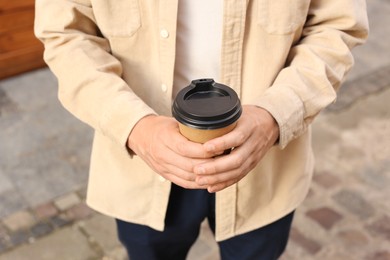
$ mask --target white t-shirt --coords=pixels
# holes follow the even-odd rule
[[[180,0],[179,4],[177,30],[175,70],[173,96],[174,98],[179,90],[189,85],[192,80],[202,78],[212,78],[216,81],[219,80],[221,52],[223,9],[223,0]]]

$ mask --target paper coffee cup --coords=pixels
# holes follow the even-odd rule
[[[229,87],[225,85],[217,83],[212,79],[200,79],[192,81],[190,85],[181,90],[177,95],[172,106],[172,114],[179,123],[179,127],[181,134],[190,140],[199,143],[204,143],[212,139],[226,134],[234,129],[242,112],[240,101],[235,91]]]

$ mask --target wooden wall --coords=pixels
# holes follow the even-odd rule
[[[34,0],[0,0],[0,78],[3,78],[19,74],[20,73],[45,66],[42,55],[43,55],[43,46],[35,37],[33,32],[34,12]]]

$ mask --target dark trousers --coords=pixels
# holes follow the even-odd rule
[[[207,218],[211,228],[214,232],[215,222],[215,195],[207,192],[207,190],[187,190],[172,184],[172,188],[165,222],[166,226],[163,232],[157,231],[146,226],[134,224],[117,220],[118,235],[120,240],[127,250],[130,260],[176,260],[185,259],[191,247],[199,235],[200,226],[203,220]],[[283,252],[286,246],[293,216],[293,212],[283,218],[266,226],[250,232],[219,242],[220,253],[223,260],[254,260],[258,259],[263,260],[268,260],[277,259]]]

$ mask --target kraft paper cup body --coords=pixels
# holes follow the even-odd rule
[[[179,123],[179,128],[182,135],[194,142],[203,143],[214,138],[224,135],[234,129],[242,112],[240,101],[234,90],[227,86],[217,83],[212,79],[199,79],[191,82],[191,84],[180,91],[177,95],[172,106],[172,114]]]
[[[194,142],[200,143],[204,143],[210,140],[226,134],[230,132],[230,131],[234,129],[237,123],[236,122],[226,127],[215,129],[199,129],[190,127],[179,123],[179,129],[182,135],[186,137],[188,139]]]

